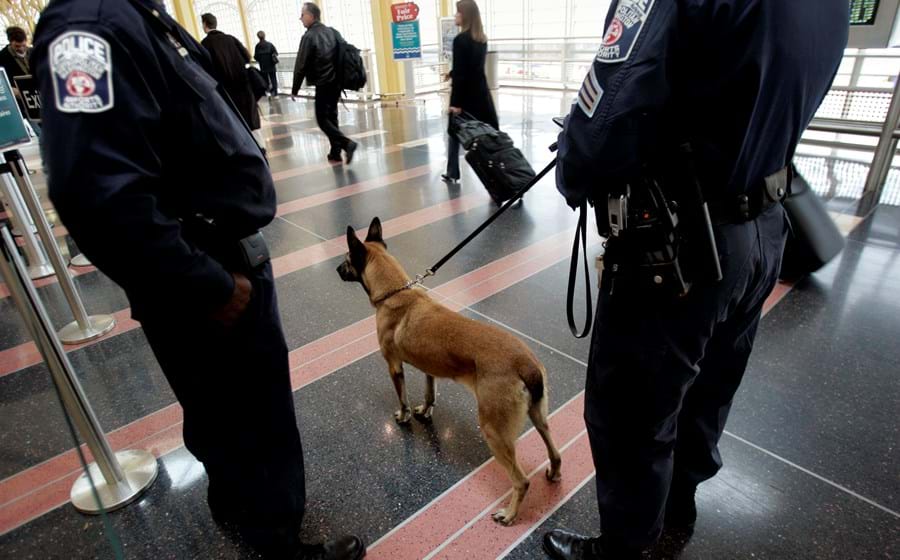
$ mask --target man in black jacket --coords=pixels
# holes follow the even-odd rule
[[[351,163],[358,144],[344,136],[338,125],[338,105],[342,88],[339,79],[339,70],[335,64],[338,45],[344,41],[337,31],[322,24],[320,20],[320,8],[312,2],[305,2],[302,8],[301,21],[307,30],[301,41],[295,65],[292,92],[292,100],[296,96],[305,79],[316,87],[315,104],[315,113],[319,128],[328,136],[331,146],[327,159],[332,162],[340,162],[342,149],[346,154],[346,163]]]
[[[260,71],[267,78],[269,89],[269,93],[274,96],[278,96],[278,90],[277,73],[276,69],[278,62],[278,51],[274,45],[266,40],[266,35],[264,31],[260,31],[256,34],[259,40],[255,48],[254,59],[258,62]]]
[[[250,54],[241,42],[236,38],[217,30],[217,18],[212,14],[207,13],[200,15],[204,31],[207,35],[201,43],[208,51],[212,59],[216,78],[223,86],[239,112],[252,131],[261,128],[260,116],[255,96],[251,87],[246,66],[250,61]]]

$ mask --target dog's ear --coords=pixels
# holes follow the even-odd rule
[[[386,248],[386,244],[383,239],[382,226],[379,218],[375,217],[370,224],[366,239],[366,242],[372,242],[379,243]]]
[[[346,234],[349,251],[352,257],[365,256],[367,250],[364,244],[358,238],[355,231],[352,226],[348,226]]]

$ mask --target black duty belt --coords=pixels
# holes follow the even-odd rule
[[[719,225],[741,223],[753,220],[767,210],[785,199],[789,193],[792,174],[790,165],[765,178],[761,185],[751,188],[749,192],[735,196],[717,200],[709,200],[708,204],[713,223]]]
[[[266,242],[261,232],[256,232],[238,240],[217,227],[213,221],[198,215],[191,218],[181,220],[182,228],[182,234],[186,240],[208,254],[223,265],[227,270],[234,272],[248,272],[264,265],[270,261],[270,253]]]

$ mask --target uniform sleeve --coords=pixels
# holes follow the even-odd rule
[[[310,55],[310,41],[308,40],[309,34],[308,32],[302,37],[295,64],[293,84],[292,91],[292,95],[296,95],[302,86],[302,85],[307,73],[307,66]]]
[[[650,156],[659,137],[658,131],[671,96],[669,73],[672,69],[677,27],[677,2],[666,0],[615,0],[610,9],[602,45],[580,90],[559,139],[558,188],[573,208],[611,184],[631,177]]]
[[[115,35],[98,26],[47,33],[49,46],[44,41],[35,52],[35,68],[42,100],[44,133],[42,140],[43,159],[47,166],[50,197],[72,237],[91,261],[129,294],[146,305],[153,305],[161,312],[195,310],[199,313],[211,313],[229,301],[234,287],[232,276],[216,261],[183,240],[179,222],[160,211],[156,194],[170,187],[163,181],[159,149],[168,141],[161,126],[161,109],[148,84],[163,77],[143,74],[139,68],[152,66],[154,57],[140,45],[127,49],[115,39]],[[79,68],[73,45],[90,45],[95,54],[91,67]],[[54,47],[53,36],[68,41]],[[63,54],[55,63],[47,53]],[[65,49],[74,49],[71,58],[65,58]]]

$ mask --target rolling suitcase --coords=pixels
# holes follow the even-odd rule
[[[465,158],[477,175],[494,201],[499,205],[512,198],[535,178],[535,172],[520,150],[515,147],[510,137],[505,133],[498,131],[489,125],[466,116],[455,116],[451,120],[451,131],[467,151]]]

